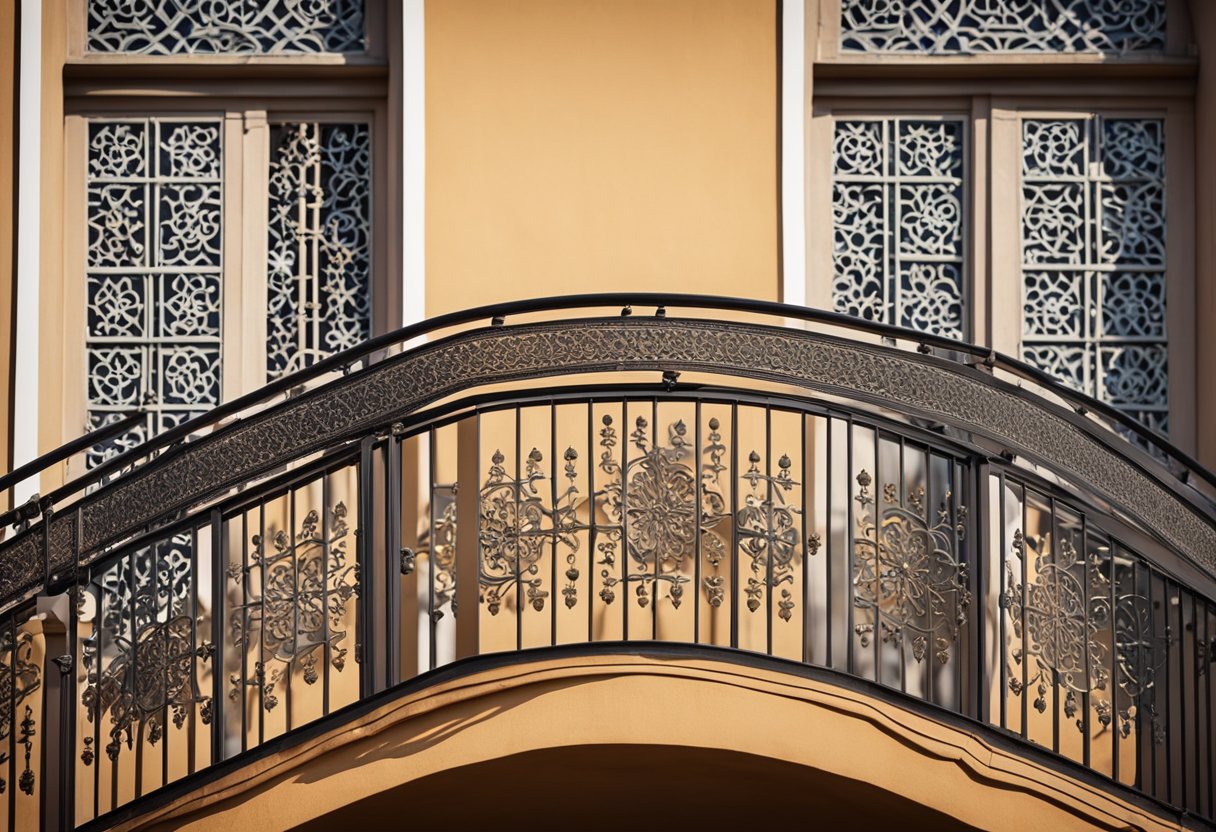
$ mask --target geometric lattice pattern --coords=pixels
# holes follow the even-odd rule
[[[368,338],[370,330],[370,272],[371,268],[370,135],[367,124],[331,124],[303,122],[272,126],[269,180],[267,367],[268,381],[302,369],[331,354],[353,346]]]
[[[964,199],[964,136],[967,124],[963,119],[917,118],[850,118],[836,121],[833,148],[834,309],[839,312],[953,338],[964,338],[965,289],[963,259],[965,250]]]
[[[146,119],[91,119],[88,128],[87,210],[87,397],[90,428],[113,421],[122,413],[141,408],[149,412],[148,420],[132,431],[90,451],[89,466],[147,438],[149,434],[174,426],[220,402],[222,245],[222,166],[221,123],[215,119],[150,118]]]
[[[1123,53],[1137,51],[1161,51],[1165,48],[1166,0],[841,0],[841,49],[846,52],[940,54],[1011,53]]]
[[[1164,123],[1158,118],[1094,118],[1028,119],[1023,122],[1022,189],[1023,357],[1068,385],[1127,411],[1151,428],[1165,432],[1168,428]]]
[[[237,54],[294,55],[366,51],[364,0],[140,0],[88,0],[88,52],[157,55],[204,55]]]

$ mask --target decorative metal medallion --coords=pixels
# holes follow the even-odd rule
[[[1111,683],[1111,650],[1112,638],[1117,685],[1130,705],[1115,712],[1109,696],[1092,699],[1098,723],[1108,727],[1117,715],[1120,735],[1129,736],[1140,709],[1148,714],[1155,742],[1163,741],[1158,712],[1145,695],[1152,692],[1156,676],[1165,663],[1172,634],[1155,632],[1149,599],[1135,592],[1112,593],[1109,550],[1082,555],[1067,535],[1059,538],[1056,552],[1045,535],[1028,537],[1018,528],[1011,544],[1018,560],[1029,557],[1031,580],[1023,582],[1006,559],[1006,588],[1000,601],[1022,646],[1012,652],[1013,667],[1008,668],[1008,686],[1015,696],[1029,688],[1035,692],[1034,708],[1042,714],[1048,707],[1047,695],[1053,687],[1063,693],[1063,714],[1076,722],[1078,730],[1085,731],[1085,720],[1078,717],[1080,695],[1109,690]],[[1017,666],[1026,663],[1025,679]]]
[[[778,461],[778,474],[761,473],[759,453],[754,450],[749,453],[749,467],[742,477],[749,483],[750,489],[744,496],[737,518],[740,550],[748,558],[751,573],[744,589],[749,611],[756,612],[763,603],[765,594],[782,588],[777,603],[778,615],[783,621],[790,622],[795,604],[789,585],[794,584],[794,562],[800,539],[797,517],[802,510],[786,504],[785,494],[800,483],[793,480],[790,471],[792,463],[788,455],[782,455]]]
[[[199,706],[204,724],[210,722],[210,698],[199,693],[196,678],[196,660],[211,660],[210,646],[198,642],[192,612],[192,590],[191,539],[184,534],[130,553],[100,577],[98,591],[99,612],[93,633],[82,641],[82,657],[87,683],[80,696],[89,721],[100,726],[103,717],[109,715],[109,740],[104,749],[111,762],[118,760],[123,744],[130,750],[138,738],[154,745],[164,736],[166,716],[171,717],[175,726],[181,728],[194,706]],[[81,757],[86,766],[94,761],[93,737],[86,737]]]
[[[872,637],[894,645],[908,644],[917,663],[930,655],[940,664],[948,663],[950,646],[959,640],[971,601],[968,567],[959,556],[959,545],[965,533],[967,507],[956,504],[952,494],[947,491],[931,520],[926,509],[924,487],[918,486],[901,498],[895,483],[884,484],[881,505],[877,505],[869,490],[873,478],[863,469],[856,477],[860,492],[853,498],[857,504],[856,531],[853,547],[853,581],[854,607],[872,612],[873,622],[854,625],[863,647],[869,645]]]
[[[545,547],[561,543],[569,553],[568,585],[563,592],[567,607],[573,607],[577,599],[576,581],[579,575],[573,560],[579,546],[575,508],[578,490],[575,484],[577,455],[572,448],[566,451],[565,475],[569,481],[552,504],[546,503],[541,490],[547,479],[542,467],[544,455],[534,447],[523,461],[523,473],[509,474],[504,466],[505,457],[498,449],[493,454],[487,478],[481,488],[479,502],[479,534],[481,553],[479,566],[480,600],[492,615],[497,615],[506,602],[522,610],[524,596],[515,606],[516,592],[526,595],[526,604],[538,612],[543,610],[550,592],[545,589],[539,566]]]
[[[273,533],[270,551],[261,535],[254,535],[248,565],[231,564],[227,576],[236,583],[250,583],[251,573],[258,572],[261,595],[235,607],[229,622],[231,644],[241,648],[252,646],[259,657],[255,662],[251,679],[231,674],[229,699],[240,700],[242,684],[261,688],[261,704],[268,712],[277,706],[276,688],[299,670],[306,685],[316,684],[326,662],[340,673],[344,669],[348,649],[345,645],[347,606],[359,591],[357,568],[347,553],[349,534],[346,504],[340,501],[329,509],[325,530],[321,529],[322,519],[317,509],[308,512],[294,536],[284,529]]]

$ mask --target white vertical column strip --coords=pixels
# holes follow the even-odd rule
[[[403,28],[402,49],[402,174],[403,178],[402,279],[402,326],[425,319],[425,47],[425,0],[403,0],[402,13]]]
[[[401,322],[403,326],[424,320],[426,316],[425,267],[425,161],[425,0],[402,0],[402,154],[402,309]],[[419,511],[428,511],[432,488],[430,455],[435,452],[428,442],[419,442],[417,490]],[[424,667],[424,657],[429,656],[430,622],[425,583],[420,578],[418,586],[417,652],[419,667]],[[425,581],[431,581],[431,568],[429,558]],[[418,338],[408,344],[415,344],[425,339]]]
[[[22,0],[20,8],[19,55],[20,72],[18,121],[19,167],[17,214],[16,303],[16,335],[14,371],[13,468],[30,461],[38,455],[40,244],[41,130],[41,0]],[[15,486],[12,494],[14,504],[21,504],[39,489],[36,476]]]
[[[805,0],[782,0],[782,74],[781,78],[782,148],[781,171],[782,195],[782,250],[783,273],[782,300],[788,304],[806,305],[806,203],[805,170]]]

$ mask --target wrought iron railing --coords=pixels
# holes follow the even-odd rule
[[[632,314],[554,311],[626,300],[613,296],[499,306],[404,330],[231,405],[114,460],[34,504],[0,548],[5,617],[0,625],[0,763],[10,827],[108,825],[319,719],[456,660],[561,645],[658,641],[741,650],[836,671],[906,693],[909,706],[943,708],[974,720],[975,730],[1018,735],[1084,775],[1169,814],[1214,818],[1213,659],[1216,654],[1216,537],[1208,474],[1157,437],[1017,365],[965,345],[780,305],[682,297],[633,298]],[[1153,454],[1126,441],[1117,431],[1132,432]],[[421,333],[435,339],[396,351]]]

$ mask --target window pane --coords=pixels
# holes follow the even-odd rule
[[[89,0],[87,16],[89,52],[164,55],[274,54],[279,55],[353,52],[365,52],[365,17],[363,0],[146,0],[135,4],[128,0]]]
[[[1089,118],[1024,120],[1023,124],[1022,185],[1023,329],[1023,357],[1073,387],[1126,410],[1151,428],[1167,431],[1168,401],[1165,307],[1165,215],[1164,144],[1162,119]]]
[[[953,338],[964,336],[964,120],[957,119],[889,118],[839,120],[836,124],[833,150],[834,308],[839,312]]]
[[[367,124],[289,123],[272,127],[269,192],[267,371],[270,381],[308,366],[326,356],[356,345],[368,337],[370,330],[370,136]]]
[[[1165,44],[1166,0],[1054,0],[1045,3],[1019,0],[842,0],[841,5],[841,51],[934,54],[1092,52],[1098,53],[1164,50]]]
[[[89,429],[117,420],[122,413],[141,408],[150,412],[147,421],[129,433],[93,449],[87,457],[90,467],[154,433],[172,427],[220,401],[222,245],[221,127],[219,120],[148,119],[90,120],[88,133],[87,220],[88,229],[86,337]]]

